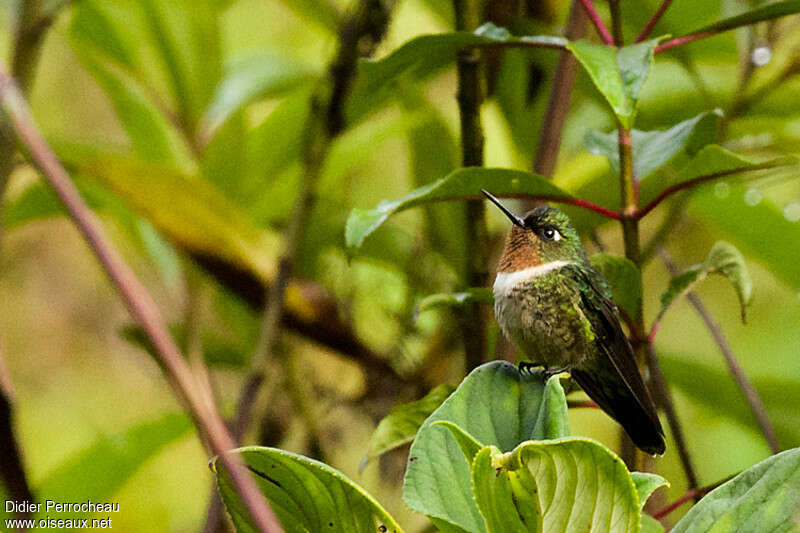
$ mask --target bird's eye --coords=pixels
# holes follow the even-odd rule
[[[543,229],[541,234],[544,240],[551,241],[558,241],[562,238],[560,233],[556,228],[548,227]]]

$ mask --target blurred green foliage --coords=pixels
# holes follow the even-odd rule
[[[465,290],[464,211],[461,202],[438,203],[397,213],[426,194],[452,198],[475,194],[491,178],[494,193],[534,192],[583,198],[610,209],[619,208],[612,111],[632,121],[631,101],[639,101],[633,140],[643,205],[665,187],[706,174],[742,168],[766,168],[800,151],[800,98],[797,57],[800,35],[798,16],[736,30],[665,52],[635,84],[609,84],[579,72],[552,183],[529,174],[549,95],[557,51],[536,49],[488,52],[488,97],[481,111],[488,138],[486,159],[514,169],[458,170],[458,123],[452,62],[459,45],[499,39],[498,34],[419,37],[453,30],[452,6],[445,0],[404,0],[396,4],[388,31],[372,60],[360,60],[346,108],[347,126],[325,153],[313,211],[307,221],[285,307],[293,319],[255,414],[259,420],[245,440],[318,456],[356,480],[411,532],[427,523],[400,503],[401,452],[390,453],[356,476],[373,428],[395,403],[419,398],[439,383],[455,384],[463,377],[456,313],[449,305],[414,317],[417,304],[430,294],[452,294]],[[79,1],[42,3],[55,14],[39,59],[30,100],[39,125],[113,235],[189,347],[200,338],[222,411],[231,416],[256,339],[261,290],[274,278],[281,241],[303,173],[303,138],[318,88],[328,82],[340,24],[352,5],[348,0]],[[79,501],[90,497],[121,501],[117,531],[187,531],[201,528],[212,482],[198,436],[186,439],[186,419],[169,414],[179,408],[152,360],[120,334],[129,324],[123,309],[62,214],[56,200],[29,166],[16,165],[2,203],[3,241],[0,256],[0,345],[14,383],[18,435],[32,487]],[[724,178],[672,199],[642,223],[643,242],[657,234],[662,222],[672,225],[662,244],[684,265],[700,263],[716,240],[725,239],[743,252],[754,286],[747,327],[738,322],[736,297],[723,280],[710,279],[696,288],[720,323],[764,400],[784,448],[800,446],[800,416],[794,399],[800,376],[800,262],[800,183],[793,168],[757,179]],[[707,484],[747,468],[769,452],[705,328],[685,302],[679,299],[660,327],[657,342],[701,480]],[[743,11],[743,3],[724,0],[674,1],[654,33],[679,35]],[[519,35],[559,35],[568,5],[552,0],[512,23],[493,21]],[[587,241],[594,231],[612,254],[623,254],[618,225],[588,210],[564,206]],[[572,432],[616,445],[616,426],[595,412],[570,411]],[[644,316],[652,321],[670,277],[655,259],[642,272]],[[296,324],[332,325],[377,358],[360,358],[298,328]],[[630,43],[659,2],[647,0],[623,8],[625,36]],[[686,488],[673,446],[659,464],[659,473],[672,482],[666,500],[677,498]],[[19,2],[2,2],[0,52],[8,56]],[[507,221],[489,214],[491,256],[498,254]],[[769,62],[755,67],[749,58],[758,46],[769,50]],[[359,233],[345,225],[352,208],[363,214]],[[440,43],[435,54],[414,45],[425,39]],[[594,61],[594,45],[584,44],[581,61]],[[71,464],[81,475],[59,482]],[[635,309],[636,293],[619,305]],[[654,43],[638,46],[649,55]],[[101,467],[114,456],[118,466]]]

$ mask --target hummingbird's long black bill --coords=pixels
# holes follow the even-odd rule
[[[514,224],[520,227],[524,227],[524,220],[510,211],[494,196],[487,191],[481,188],[481,192],[503,212]]]

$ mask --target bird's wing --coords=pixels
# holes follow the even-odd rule
[[[591,322],[599,352],[608,358],[630,391],[657,428],[661,428],[653,403],[640,375],[631,346],[620,325],[617,310],[606,282],[598,272],[590,267],[579,268],[575,266],[568,266],[564,268],[577,287],[587,319]]]

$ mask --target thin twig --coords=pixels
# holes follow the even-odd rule
[[[696,502],[707,494],[731,479],[737,474],[735,474],[708,486],[700,488],[693,488],[684,493],[683,495],[665,507],[651,515],[655,519],[660,520],[688,501],[693,500]]]
[[[696,293],[692,291],[687,294],[687,298],[700,316],[721,352],[731,374],[740,389],[756,419],[762,433],[773,454],[779,453],[781,449],[774,429],[762,400],[741,366],[719,324],[714,318]],[[679,271],[666,249],[661,248],[658,253],[672,276],[677,275]]]
[[[475,49],[466,49],[459,52],[457,62],[458,85],[457,96],[460,122],[461,154],[462,167],[479,167],[483,165],[484,140],[480,114],[480,107],[483,96],[479,52]],[[487,257],[487,237],[484,200],[468,200],[466,205],[467,215],[464,229],[466,246],[467,268],[464,282],[467,287],[485,286],[488,278]],[[465,367],[468,372],[482,363],[484,359],[486,343],[486,317],[482,306],[472,304],[465,307],[460,318],[465,352]],[[473,0],[452,0],[456,16],[456,29],[460,31],[473,31],[479,26],[481,15],[480,2]]]
[[[214,406],[208,406],[186,361],[171,337],[157,307],[151,297],[109,239],[96,216],[81,197],[64,168],[44,140],[36,127],[27,104],[11,78],[0,68],[0,100],[14,127],[20,140],[29,150],[33,160],[60,198],[73,221],[96,256],[122,298],[129,311],[141,326],[154,346],[167,377],[176,394],[194,420],[198,430],[208,438],[212,453],[216,454],[229,472],[234,486],[260,532],[282,531],[280,524],[252,478],[243,467],[238,456],[227,453],[235,444]]]
[[[651,17],[647,22],[640,33],[635,40],[635,44],[646,40],[651,33],[657,23],[669,7],[673,0],[662,0],[662,2]]]
[[[648,367],[650,371],[650,378],[655,393],[656,401],[660,404],[666,415],[685,475],[690,489],[698,488],[699,483],[692,459],[688,449],[682,427],[677,415],[671,393],[662,372],[653,344],[648,342],[646,351]]]
[[[608,28],[600,16],[591,0],[580,0],[586,13],[596,29],[603,42],[608,45],[614,45],[614,40]]]
[[[658,54],[675,47],[718,34],[720,31],[711,31],[707,32],[686,35],[681,37],[674,38],[655,47],[654,53]]]
[[[622,25],[622,21],[620,0],[608,0],[610,13],[612,22],[612,28],[613,44],[619,47],[624,46],[624,39]]]

